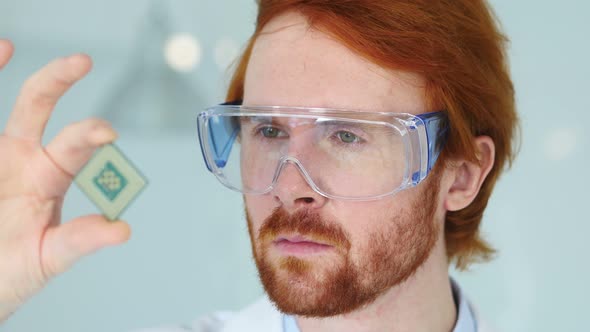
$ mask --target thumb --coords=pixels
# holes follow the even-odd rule
[[[130,238],[131,232],[130,226],[126,223],[122,221],[113,222],[109,221],[103,215],[90,215],[81,217],[47,230],[43,244],[41,254],[41,260],[46,278],[52,277],[64,272],[70,267],[79,259],[96,251],[104,247],[120,244],[125,242]]]

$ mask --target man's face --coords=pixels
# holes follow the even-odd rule
[[[438,198],[439,175],[433,173],[419,186],[380,200],[363,202],[330,200],[313,191],[294,165],[287,165],[283,170],[273,191],[265,195],[246,195],[245,200],[249,229],[255,258],[263,284],[270,297],[282,311],[305,316],[324,317],[350,312],[374,300],[389,289],[410,277],[427,258],[440,236],[439,226],[442,214]],[[305,19],[298,14],[289,14],[274,19],[268,24],[255,44],[246,75],[244,104],[343,108],[371,111],[418,113],[426,112],[423,80],[419,76],[407,73],[387,71],[366,61],[323,33],[310,30]],[[378,177],[388,174],[373,174]]]

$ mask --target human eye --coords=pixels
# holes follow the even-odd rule
[[[359,143],[363,140],[361,138],[355,134],[349,131],[344,130],[340,130],[335,133],[335,135],[340,142],[346,144],[350,144]]]
[[[257,129],[256,132],[259,135],[261,135],[266,138],[278,138],[285,137],[287,136],[285,132],[278,128],[273,126],[265,125],[267,126],[262,126]]]
[[[325,133],[334,144],[349,147],[356,147],[361,145],[367,142],[367,134],[361,127],[357,125],[353,125],[345,123],[332,123],[324,129],[326,129]]]

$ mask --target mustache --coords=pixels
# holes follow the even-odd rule
[[[297,210],[293,214],[289,214],[284,208],[278,207],[273,210],[272,214],[265,219],[259,231],[258,237],[260,241],[265,242],[271,241],[281,234],[285,234],[296,233],[322,242],[333,246],[342,248],[346,250],[350,249],[350,244],[349,237],[345,230],[338,224],[324,219],[317,212],[306,209]]]

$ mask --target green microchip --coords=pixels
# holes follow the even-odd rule
[[[130,162],[115,145],[109,144],[99,148],[91,159],[78,174],[75,179],[75,183],[86,195],[103,213],[110,220],[117,220],[120,215],[147,185],[147,180]]]

